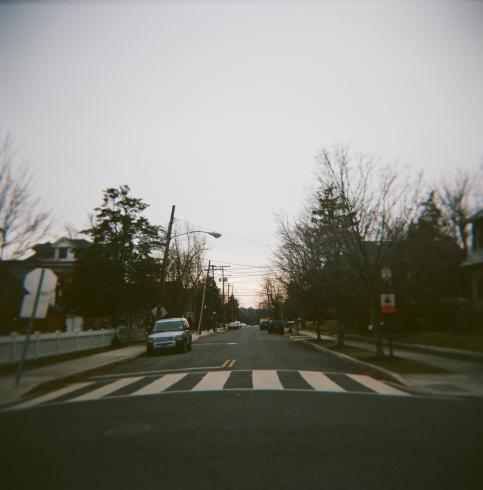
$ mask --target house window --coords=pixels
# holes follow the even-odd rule
[[[66,259],[67,257],[68,252],[68,248],[62,247],[61,247],[57,250],[59,250],[59,259]]]

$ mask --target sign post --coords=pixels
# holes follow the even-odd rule
[[[380,271],[381,279],[384,285],[384,293],[380,295],[380,301],[381,313],[384,315],[390,315],[396,313],[395,295],[391,293],[392,287],[392,271],[390,267],[386,265],[382,265]],[[388,337],[390,356],[393,357],[393,351],[391,325],[392,321],[386,316],[387,319],[384,323],[384,330]]]
[[[394,314],[396,311],[395,298],[395,294],[381,294],[380,300],[381,302],[381,312],[384,314]],[[390,356],[393,357],[393,349],[392,338],[391,327],[390,323],[384,326],[388,336]]]
[[[39,319],[46,317],[51,293],[55,288],[57,281],[57,276],[51,270],[43,268],[38,268],[26,275],[24,282],[24,286],[30,293],[25,295],[21,306],[20,317],[29,318],[29,320],[21,358],[18,363],[15,384],[18,387],[22,373],[24,364],[28,349],[28,345],[35,317]]]

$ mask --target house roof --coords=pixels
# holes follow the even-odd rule
[[[30,257],[26,260],[39,259],[50,259],[54,257],[54,250],[57,246],[63,242],[67,242],[72,248],[77,249],[84,249],[91,245],[90,241],[83,239],[74,239],[63,237],[53,243],[49,242],[44,243],[35,245],[33,249],[35,253]]]
[[[478,221],[483,219],[483,208],[482,208],[471,216],[468,220],[468,222],[473,222]]]

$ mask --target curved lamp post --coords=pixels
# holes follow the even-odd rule
[[[222,235],[220,233],[213,231],[210,232],[202,230],[195,230],[191,231],[175,235],[172,237],[170,238],[176,238],[180,236],[186,235],[194,233],[204,233],[210,235],[215,238],[220,238]]]
[[[196,230],[190,231],[183,233],[177,235],[171,236],[172,227],[174,219],[175,205],[173,205],[172,208],[170,220],[168,227],[165,247],[162,267],[161,284],[161,301],[165,300],[164,299],[164,292],[166,279],[166,275],[169,258],[169,251],[170,243],[171,239],[181,236],[196,233],[204,233],[214,237],[214,238],[218,238],[222,236],[220,233],[213,231]]]

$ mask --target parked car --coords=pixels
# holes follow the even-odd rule
[[[189,328],[189,324],[186,318],[171,318],[156,321],[148,333],[146,349],[149,356],[157,352],[168,350],[177,350],[184,353],[191,349],[192,345],[192,337]]]
[[[284,335],[285,331],[285,322],[281,320],[270,320],[267,330],[268,330],[268,334],[274,333],[278,333],[282,335]]]
[[[241,326],[240,322],[236,321],[235,321],[227,324],[226,327],[231,330],[232,329],[239,329]]]
[[[266,319],[262,319],[259,324],[260,328],[260,330],[267,330],[270,322],[270,320]]]

